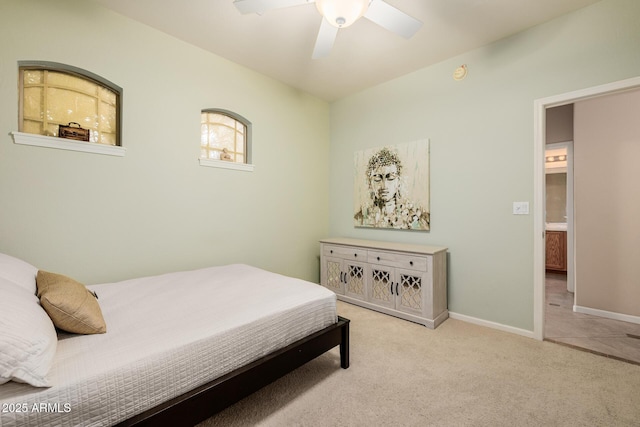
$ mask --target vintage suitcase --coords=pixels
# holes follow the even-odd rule
[[[72,139],[82,141],[89,141],[90,134],[89,129],[85,129],[81,127],[79,123],[71,122],[66,125],[59,125],[58,136],[62,138]]]

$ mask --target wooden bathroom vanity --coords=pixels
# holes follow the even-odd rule
[[[567,232],[560,230],[547,230],[545,235],[546,237],[545,247],[546,261],[546,270],[552,271],[565,272],[567,271]]]

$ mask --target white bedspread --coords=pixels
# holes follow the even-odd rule
[[[60,334],[54,365],[49,375],[54,387],[44,389],[11,382],[0,386],[0,426],[107,426],[122,421],[257,359],[337,321],[335,294],[316,284],[272,273],[245,265],[231,265],[136,279],[116,283],[88,286],[97,293],[107,327],[107,334],[85,336]]]

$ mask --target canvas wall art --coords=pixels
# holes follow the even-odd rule
[[[426,231],[430,229],[429,143],[428,139],[359,151],[354,154],[354,226],[361,227]]]

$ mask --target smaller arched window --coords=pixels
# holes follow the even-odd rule
[[[243,117],[230,111],[219,109],[205,109],[201,111],[201,148],[200,159],[228,162],[239,164],[251,164],[251,123]]]

